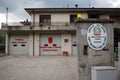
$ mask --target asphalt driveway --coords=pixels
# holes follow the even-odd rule
[[[64,56],[40,56],[36,57],[20,56],[7,56],[3,57],[0,57],[0,80],[78,80],[78,74],[77,57],[75,56],[66,57]]]

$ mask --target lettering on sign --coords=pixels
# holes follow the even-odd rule
[[[27,42],[22,38],[16,38],[10,43],[15,44],[26,44]]]
[[[90,47],[95,50],[99,50],[103,49],[106,45],[107,39],[107,35],[106,30],[103,25],[99,24],[100,23],[96,23],[89,26],[91,27],[88,28],[87,35],[87,41]]]
[[[43,51],[59,51],[56,49],[43,49]]]

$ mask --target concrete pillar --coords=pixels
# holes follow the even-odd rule
[[[39,56],[39,50],[40,52],[39,48],[40,50],[39,43],[40,45],[40,40],[38,39],[40,39],[39,35],[40,37],[39,32],[35,32],[34,35],[34,56]]]
[[[89,20],[84,21],[86,20],[81,21],[83,20],[81,20],[77,22],[77,38],[78,42],[77,40],[78,57],[79,65],[78,63],[79,71],[79,80],[91,80],[91,67],[94,66],[113,66],[113,55],[114,51],[113,38],[114,40],[113,33],[113,26],[111,22],[112,21],[105,22],[101,21]],[[88,44],[87,37],[87,31],[90,26],[91,25],[95,23],[98,23],[102,25],[103,25],[106,30],[107,34],[107,41],[106,45],[103,49],[99,50],[95,50],[91,48]]]
[[[118,44],[118,60],[119,58],[118,63],[118,80],[120,80],[120,41]]]
[[[34,46],[33,41],[34,43],[33,36],[33,32],[30,32],[29,35],[29,56],[33,56],[33,52]]]
[[[68,55],[71,55],[71,34],[69,34],[65,33],[67,34],[62,34],[61,38],[62,40],[61,44],[62,44],[61,52],[66,51],[68,51]],[[65,41],[66,39],[66,43]],[[67,41],[68,39],[68,43]]]
[[[5,54],[8,55],[9,53],[9,36],[7,32],[6,31],[5,40],[6,38],[5,43]]]

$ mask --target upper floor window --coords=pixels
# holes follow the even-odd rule
[[[92,14],[88,14],[88,18],[91,19],[99,19],[99,14],[91,13]]]
[[[111,14],[110,19],[118,21],[120,21],[120,16],[118,15],[112,15]]]
[[[70,15],[70,23],[75,23],[73,22],[77,19],[77,15]]]
[[[51,23],[51,15],[40,15],[40,23]]]

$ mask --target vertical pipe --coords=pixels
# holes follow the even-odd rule
[[[34,30],[33,33],[33,57],[34,55],[34,48],[35,50],[34,45],[35,47],[34,43],[35,45],[34,40]]]
[[[33,9],[33,26],[31,27],[35,27],[35,13]],[[34,55],[34,46],[35,48],[34,43],[34,30],[33,33],[33,57]]]

